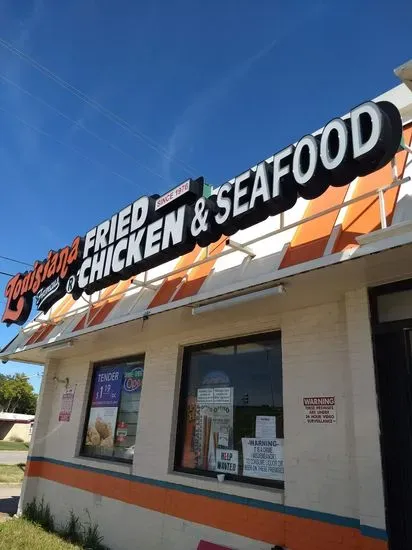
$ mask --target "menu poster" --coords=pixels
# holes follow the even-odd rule
[[[75,388],[67,388],[63,393],[62,397],[61,408],[58,419],[61,422],[69,422],[71,418],[71,414],[73,406],[75,392]]]
[[[230,448],[233,435],[233,387],[220,387],[218,388],[199,388],[197,392],[196,420],[195,431],[195,452],[197,467],[207,470],[215,470],[216,464],[216,450],[221,447]]]
[[[284,466],[283,439],[270,439],[246,438],[242,438],[243,462],[243,475],[251,477],[261,478],[275,480],[284,480]]]
[[[112,449],[114,444],[116,429],[116,422],[121,393],[124,368],[117,366],[103,366],[97,368],[95,372],[92,396],[92,401],[89,416],[89,420],[86,438],[86,445],[104,447]]]
[[[105,407],[112,406],[117,407],[119,403],[121,388],[122,388],[123,368],[118,366],[111,367],[109,366],[103,366],[96,369],[95,374],[91,407]]]
[[[187,400],[185,424],[185,436],[183,453],[182,466],[186,468],[196,468],[196,455],[198,452],[198,443],[196,435],[196,413],[197,409],[196,402],[196,397],[190,395]]]
[[[196,411],[195,440],[195,448],[196,464],[198,468],[207,470],[208,468],[210,443],[212,431],[211,430],[213,414],[213,405],[201,405],[197,404]]]
[[[117,414],[118,408],[116,407],[94,407],[90,409],[89,420],[86,438],[86,445],[91,446],[96,446],[109,448],[113,448]]]

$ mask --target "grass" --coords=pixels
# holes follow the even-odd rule
[[[77,550],[82,547],[72,544],[63,540],[57,535],[47,532],[40,527],[24,519],[12,519],[0,525],[0,547],[9,550]]]
[[[25,464],[10,465],[0,464],[0,484],[10,484],[21,483],[23,480]]]
[[[28,443],[22,442],[4,441],[0,441],[0,451],[28,451],[29,445]]]
[[[39,500],[35,498],[30,502],[25,505],[23,512],[23,518],[27,521],[49,533],[57,533],[61,540],[65,540],[68,543],[74,545],[73,548],[80,548],[90,550],[109,550],[102,542],[104,538],[100,535],[98,525],[92,522],[88,509],[84,509],[88,517],[88,521],[84,523],[81,522],[79,517],[71,510],[68,521],[62,525],[57,525],[49,504],[44,502],[44,496]],[[22,550],[26,549],[25,545]],[[1,539],[1,531],[0,533],[0,541]]]

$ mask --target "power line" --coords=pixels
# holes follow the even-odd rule
[[[6,260],[11,262],[27,266],[32,267],[32,264],[18,260],[8,257],[0,255],[0,259]]]
[[[56,138],[51,134],[32,125],[17,115],[6,110],[0,107],[0,111],[17,119],[21,123],[32,130],[37,132],[42,135],[46,136],[53,140],[59,144],[66,147],[75,152],[90,163],[98,165],[99,167],[107,169],[105,165],[99,161],[93,159],[82,153],[82,151]],[[134,185],[134,187],[137,183],[126,177],[116,172],[109,169],[110,173]]]
[[[18,49],[4,39],[0,38],[0,45],[19,57],[29,63],[40,72],[67,90],[92,108],[123,129],[128,131],[135,137],[143,141],[151,148],[168,160],[172,161],[181,165],[187,173],[191,174],[195,170],[192,166],[172,155],[162,146],[150,137],[138,130],[121,117],[117,115],[77,88],[57,75],[57,74],[38,62],[29,55]]]
[[[137,165],[152,174],[164,180],[164,176],[163,176],[146,165],[142,162],[109,141],[87,128],[80,122],[75,120],[52,105],[43,99],[33,94],[28,90],[24,88],[4,75],[0,74],[0,78],[5,82],[13,86],[36,101],[44,105],[57,114],[79,128],[83,130],[90,135],[102,142],[131,160]]]
[[[0,275],[11,277],[15,276],[14,275],[6,272],[0,271]]]

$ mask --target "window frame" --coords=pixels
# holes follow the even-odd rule
[[[176,432],[173,465],[173,472],[216,479],[217,473],[212,471],[208,471],[197,468],[187,468],[180,466],[183,457],[184,439],[185,437],[186,401],[188,390],[190,363],[191,353],[212,348],[216,348],[275,339],[282,345],[281,334],[281,329],[267,332],[228,338],[215,341],[207,341],[193,345],[184,346],[182,356],[181,365],[179,399],[177,413]],[[245,484],[277,489],[284,490],[285,486],[285,481],[255,478],[241,475],[237,475],[225,473],[225,480]],[[281,367],[282,371],[282,410],[284,419],[283,395],[284,391],[283,372],[283,358]]]
[[[78,455],[81,458],[112,463],[118,463],[130,465],[133,464],[134,457],[130,460],[119,457],[97,456],[91,456],[84,453],[85,444],[89,419],[92,400],[92,391],[94,383],[96,369],[103,366],[110,366],[125,362],[131,361],[142,360],[144,369],[145,363],[145,353],[141,353],[139,354],[129,355],[107,360],[101,360],[96,362],[92,362],[90,366],[91,371],[90,382],[88,389],[88,396],[85,417],[84,415],[81,443]],[[141,391],[143,391],[144,379],[144,373],[143,375],[143,382]],[[119,412],[118,411],[116,419],[116,426]],[[137,433],[136,429],[136,435],[135,444],[136,446]]]
[[[377,334],[386,332],[392,330],[397,330],[403,328],[405,324],[412,324],[412,318],[407,318],[391,321],[379,321],[378,300],[380,296],[394,294],[404,291],[408,291],[412,289],[412,278],[410,278],[370,287],[369,286],[368,290],[370,317],[371,327],[373,332]]]

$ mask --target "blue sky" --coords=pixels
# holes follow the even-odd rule
[[[149,0],[137,2],[130,0],[73,0],[65,3],[52,0],[4,0],[0,5],[0,179],[1,183],[0,222],[0,254],[28,262],[44,258],[50,248],[60,248],[143,193],[164,191],[190,176],[203,175],[211,185],[220,184],[306,133],[314,131],[330,119],[398,84],[393,69],[412,57],[410,25],[412,10],[411,0],[399,0],[395,5],[387,1],[267,0],[209,0]],[[78,89],[123,120],[118,125],[82,99]],[[5,374],[23,370],[30,376],[41,372],[41,368],[8,363],[0,368]],[[0,347],[15,335],[17,329],[1,326]],[[0,270],[14,273],[20,266],[0,259]],[[10,51],[8,44],[30,57],[31,61]],[[1,299],[8,278],[0,276]],[[50,71],[49,76],[33,66],[36,62]],[[37,390],[40,383],[40,375],[30,379]],[[69,89],[56,76],[75,87]]]

